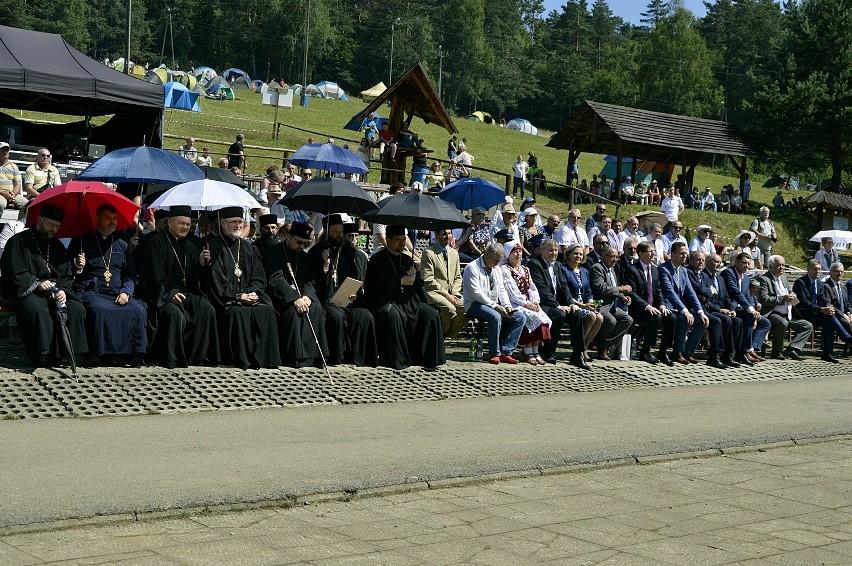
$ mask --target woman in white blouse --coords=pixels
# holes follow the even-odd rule
[[[504,245],[504,258],[501,264],[504,285],[512,307],[521,310],[526,316],[526,324],[519,340],[528,363],[532,365],[545,365],[546,363],[539,354],[539,347],[543,341],[549,341],[551,337],[550,332],[551,321],[545,312],[540,309],[538,291],[530,276],[528,268],[521,263],[523,252],[519,242],[509,242]]]

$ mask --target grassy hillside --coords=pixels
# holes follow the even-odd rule
[[[284,124],[278,142],[272,139],[275,108],[261,105],[259,94],[238,90],[236,101],[202,100],[202,114],[166,109],[165,132],[181,138],[191,135],[199,139],[221,142],[217,144],[203,142],[197,146],[210,145],[214,153],[223,153],[239,131],[246,135],[245,144],[275,148],[271,150],[247,149],[249,173],[260,174],[268,165],[280,164],[283,149],[294,150],[304,144],[310,135],[323,142],[326,135],[341,140],[349,139],[354,149],[360,134],[342,128],[350,118],[365,107],[365,103],[357,99],[347,102],[311,98],[309,107],[279,108],[278,121]],[[551,181],[564,181],[567,164],[567,152],[544,147],[553,132],[541,132],[538,137],[503,128],[472,122],[457,116],[454,121],[462,137],[467,137],[469,152],[476,157],[474,165],[511,174],[511,165],[517,156],[535,152],[542,167]],[[783,211],[772,215],[780,235],[776,249],[787,257],[788,262],[801,265],[807,254],[807,238],[817,231],[814,216],[809,213]],[[756,213],[754,208],[754,214],[742,215],[693,211],[686,211],[683,220],[690,238],[699,223],[708,223],[715,227],[725,242],[730,242],[741,229],[747,228]],[[426,146],[435,150],[433,156],[444,158],[449,132],[415,118],[411,128],[424,138]],[[556,212],[564,217],[567,209],[567,199],[563,193],[554,190],[540,196],[536,207],[542,215]],[[710,186],[716,194],[725,183],[738,184],[738,179],[698,167],[694,183],[700,187]],[[604,164],[602,155],[582,154],[579,159],[580,177],[591,179],[592,174],[600,172]],[[761,188],[764,179],[754,178],[751,197],[754,202],[770,204],[775,190]],[[10,111],[25,118],[67,121],[68,117],[52,116],[28,112]],[[618,218],[624,218],[643,209],[635,205],[622,207]],[[166,138],[165,148],[176,149],[183,140]],[[503,186],[505,178],[487,173],[479,174]],[[584,215],[593,212],[593,205],[580,205]],[[388,116],[388,107],[379,111],[382,116]],[[291,127],[319,133],[312,134]],[[803,193],[789,192],[792,197]]]

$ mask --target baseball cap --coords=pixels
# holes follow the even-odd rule
[[[8,148],[10,148],[10,145],[6,142],[0,142],[0,150]]]

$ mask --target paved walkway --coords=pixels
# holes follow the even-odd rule
[[[409,492],[343,502],[323,502],[280,509],[264,509],[72,528],[59,531],[0,536],[0,563],[6,566],[41,564],[64,565],[104,564],[148,566],[271,565],[300,564],[317,566],[386,565],[449,565],[522,566],[527,564],[580,565],[783,565],[852,564],[852,438],[756,451],[731,451],[723,456],[632,464],[577,473],[564,473]]]

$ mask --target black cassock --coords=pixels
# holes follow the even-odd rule
[[[82,250],[86,257],[86,264],[82,272],[75,277],[74,287],[78,297],[86,309],[86,328],[91,353],[98,356],[144,354],[147,346],[146,326],[147,322],[147,311],[144,303],[134,298],[137,280],[135,268],[128,252],[128,243],[112,234],[105,238],[98,232],[74,238],[69,246],[70,253],[75,254]],[[120,293],[125,293],[131,298],[124,306],[114,303]]]
[[[211,257],[210,264],[204,269],[204,287],[217,312],[222,347],[223,361],[240,368],[274,368],[280,365],[281,359],[278,349],[278,335],[272,302],[266,292],[267,281],[260,256],[253,246],[240,238],[232,239],[221,235],[208,240]],[[260,301],[252,305],[243,305],[239,299],[240,294],[256,293]]]
[[[328,350],[325,335],[325,315],[316,293],[308,253],[302,250],[290,250],[286,241],[267,248],[263,258],[263,262],[268,278],[268,290],[278,315],[279,333],[282,364],[291,367],[311,367],[320,365],[322,360],[320,351],[322,347],[322,355],[327,355]],[[303,296],[310,297],[311,303],[307,315],[297,313],[293,303]],[[300,292],[297,292],[288,265],[294,271]],[[316,334],[316,338],[311,330],[311,323]]]
[[[363,304],[363,293],[359,293],[357,299],[344,309],[329,301],[347,277],[363,282],[366,274],[367,257],[346,243],[340,247],[331,246],[327,241],[322,241],[311,248],[308,253],[310,259],[316,286],[316,293],[325,311],[325,331],[329,349],[328,364],[334,365],[348,360],[358,366],[376,366],[378,362],[375,326],[373,315]],[[327,248],[330,254],[330,267],[328,272],[324,272],[324,262],[322,255]]]
[[[262,235],[255,239],[252,243],[259,253],[260,257],[262,258],[267,248],[268,248],[280,243],[279,237],[275,236],[267,238]]]
[[[148,305],[149,341],[147,360],[170,368],[192,365],[214,365],[220,363],[220,354],[215,310],[201,291],[199,277],[199,258],[201,251],[199,247],[185,238],[177,240],[168,230],[149,237],[133,256],[139,277],[137,295]],[[179,305],[170,302],[176,293],[182,293],[187,298]]]
[[[41,354],[46,354],[50,357],[60,358],[64,352],[60,346],[55,319],[56,305],[49,292],[35,290],[41,281],[50,280],[65,292],[67,300],[67,326],[70,334],[72,347],[75,354],[89,352],[84,326],[85,309],[73,292],[73,277],[75,269],[72,256],[58,240],[42,237],[34,228],[16,234],[8,240],[0,262],[0,291],[4,299],[15,302],[18,328],[27,355],[35,365],[40,365]]]
[[[397,369],[403,369],[411,365],[420,365],[427,368],[433,368],[446,362],[445,350],[440,317],[437,310],[427,304],[423,283],[418,271],[413,285],[403,287],[400,280],[414,264],[413,259],[406,254],[394,255],[386,247],[369,258],[365,281],[365,293],[367,304],[375,319],[377,336],[381,337],[379,345],[379,361],[381,365]]]

